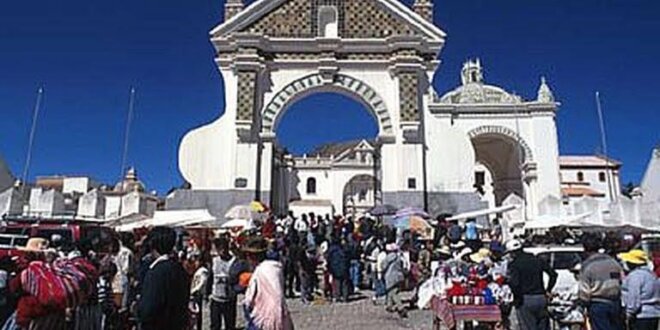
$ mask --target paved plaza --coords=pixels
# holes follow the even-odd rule
[[[407,319],[401,319],[397,315],[386,312],[383,305],[374,305],[371,300],[371,293],[367,293],[366,296],[355,299],[348,303],[328,303],[318,300],[308,305],[302,304],[301,299],[289,299],[288,304],[296,330],[310,330],[315,329],[322,330],[347,330],[351,329],[372,330],[420,329],[432,329],[432,317],[430,311],[411,310]],[[244,326],[243,316],[239,305],[238,324],[239,329]],[[208,307],[206,311],[204,329],[209,329]]]

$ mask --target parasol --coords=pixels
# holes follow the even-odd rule
[[[390,220],[390,225],[398,229],[406,230],[410,230],[421,234],[432,230],[432,226],[426,220],[419,216],[406,216],[402,217],[396,217]]]
[[[398,209],[394,206],[389,204],[382,204],[373,207],[367,212],[373,216],[379,216],[392,215],[396,214],[397,210]]]
[[[244,220],[258,219],[259,217],[256,211],[254,211],[250,205],[235,205],[225,214],[225,218],[230,219],[246,219]]]

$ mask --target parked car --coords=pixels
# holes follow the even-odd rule
[[[6,217],[2,226],[0,226],[0,257],[22,255],[21,251],[18,251],[17,247],[24,246],[28,239],[34,237],[40,237],[51,240],[54,235],[58,235],[66,242],[74,244],[86,239],[98,252],[105,252],[109,246],[109,244],[116,235],[115,231],[111,228],[103,226],[102,223],[89,221],[77,220],[51,219],[26,219],[18,217],[10,218]]]
[[[556,293],[564,293],[574,290],[577,286],[578,282],[574,273],[575,267],[582,262],[583,258],[584,250],[582,246],[538,246],[523,249],[527,252],[537,256],[547,262],[558,274],[557,282],[553,290]],[[543,274],[546,285],[548,280],[547,275]]]

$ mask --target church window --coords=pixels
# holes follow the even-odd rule
[[[312,177],[311,177],[307,179],[306,186],[306,190],[307,194],[316,194],[316,179]]]
[[[600,182],[604,182],[606,181],[606,177],[605,172],[599,172],[599,180]]]
[[[583,182],[584,180],[584,176],[583,172],[577,172],[577,181],[579,182]]]
[[[367,191],[363,189],[359,191],[358,197],[358,201],[362,202],[366,200]]]
[[[475,185],[477,186],[481,186],[485,185],[485,172],[481,171],[477,171],[476,173],[475,171]]]
[[[234,183],[235,188],[246,188],[248,183],[248,180],[245,178],[236,178],[235,181],[235,185]]]
[[[318,32],[320,37],[334,38],[338,37],[338,14],[336,6],[320,6],[318,10]]]
[[[416,179],[414,178],[408,178],[408,189],[416,189]]]

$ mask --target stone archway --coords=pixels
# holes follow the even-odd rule
[[[483,125],[485,126],[480,126],[469,131],[468,135],[471,140],[483,135],[499,135],[504,136],[518,143],[523,152],[525,164],[533,163],[533,154],[531,149],[525,140],[517,133],[509,128],[503,126],[489,125]]]
[[[373,175],[359,174],[352,177],[344,186],[342,194],[342,207],[344,214],[350,214],[354,215],[358,213],[364,213],[376,205],[377,193],[377,180]]]
[[[346,75],[339,74],[335,75],[333,81],[328,81],[320,74],[314,74],[297,79],[280,90],[264,108],[261,114],[261,133],[273,133],[287,108],[297,100],[307,95],[325,90],[330,91],[335,91],[346,95],[362,103],[370,112],[375,118],[379,127],[379,135],[393,135],[393,129],[392,119],[383,99],[379,96],[377,92],[364,82]]]
[[[468,133],[474,149],[476,161],[487,169],[492,178],[492,189],[495,203],[499,205],[512,193],[524,197],[527,193],[526,180],[533,163],[533,156],[531,148],[516,132],[506,127],[489,125],[477,127]],[[482,187],[487,189],[491,187]]]

